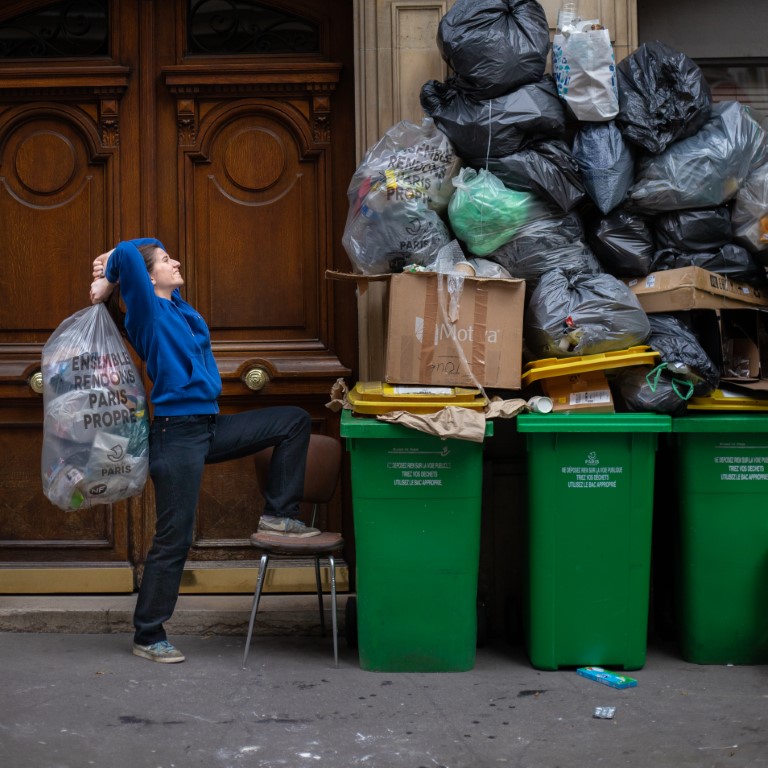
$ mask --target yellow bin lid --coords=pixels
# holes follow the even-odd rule
[[[628,349],[568,358],[548,358],[532,361],[526,364],[521,378],[523,386],[542,379],[623,367],[641,365],[648,365],[655,366],[659,362],[660,354],[647,346],[636,346]]]
[[[705,397],[693,397],[688,400],[688,410],[704,411],[708,410],[715,411],[768,411],[768,398],[751,397],[743,393],[717,389]]]
[[[398,410],[421,414],[433,413],[447,406],[457,406],[469,408],[484,409],[488,402],[479,389],[469,388],[390,384],[377,381],[373,382],[358,382],[347,395],[354,413],[375,414]]]

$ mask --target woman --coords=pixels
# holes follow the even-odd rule
[[[184,661],[185,656],[168,641],[163,625],[171,616],[177,600],[184,564],[192,542],[194,518],[204,465],[239,458],[274,445],[268,488],[264,491],[264,513],[259,522],[259,530],[291,536],[317,535],[320,531],[306,526],[298,519],[311,422],[308,412],[293,406],[272,407],[229,415],[220,415],[217,402],[222,382],[212,353],[209,329],[201,316],[181,297],[180,288],[184,283],[177,261],[171,258],[157,239],[143,238],[119,243],[113,250],[94,259],[91,303],[107,302],[119,282],[120,293],[127,310],[123,326],[132,345],[145,364],[152,386],[153,419],[149,436],[150,474],[155,488],[156,510],[156,531],[145,566],[134,615],[134,655],[167,664]]]

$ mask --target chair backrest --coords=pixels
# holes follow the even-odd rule
[[[310,437],[304,482],[304,488],[303,501],[315,504],[327,503],[332,497],[338,484],[342,454],[340,440],[327,435],[313,433]],[[254,459],[258,483],[261,489],[266,486],[273,450],[272,446],[254,455]]]

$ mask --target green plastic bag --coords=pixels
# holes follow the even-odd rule
[[[534,199],[533,195],[507,188],[500,179],[485,169],[476,170],[466,167],[452,180],[455,190],[448,205],[448,214],[451,225],[457,237],[464,242],[468,250],[476,256],[486,256],[511,240],[528,220]]]

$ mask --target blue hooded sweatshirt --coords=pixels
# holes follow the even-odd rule
[[[210,415],[218,412],[217,400],[222,388],[220,374],[212,353],[209,329],[200,314],[182,298],[178,288],[173,291],[171,301],[156,295],[142,255],[138,250],[140,246],[153,245],[165,250],[161,242],[153,238],[142,238],[118,243],[108,260],[105,276],[112,283],[120,282],[121,294],[126,307],[125,327],[130,342],[147,367],[147,373],[153,384],[151,394],[155,416]]]

